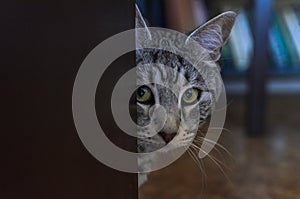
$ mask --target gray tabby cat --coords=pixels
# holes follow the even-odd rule
[[[213,99],[213,95],[208,89],[202,77],[194,67],[184,59],[176,55],[166,51],[151,49],[136,50],[137,74],[137,78],[147,82],[153,82],[153,80],[158,80],[162,82],[168,82],[171,84],[181,84],[181,76],[184,76],[193,87],[179,92],[180,99],[169,89],[161,85],[155,84],[144,85],[139,87],[136,92],[137,124],[140,126],[147,126],[151,121],[150,117],[152,108],[155,104],[160,104],[165,108],[167,116],[166,120],[160,132],[153,136],[149,136],[150,130],[138,131],[138,153],[144,153],[151,152],[159,149],[167,145],[172,141],[172,146],[168,147],[168,150],[172,150],[177,147],[186,145],[187,141],[192,141],[195,135],[191,135],[191,125],[183,125],[195,119],[195,111],[200,111],[199,126],[205,123],[209,117]],[[211,20],[188,35],[188,38],[192,38],[198,42],[206,51],[210,56],[209,58],[216,62],[220,57],[220,51],[222,47],[226,42],[233,26],[237,14],[233,12],[226,12]],[[148,28],[137,7],[136,10],[136,28]],[[150,167],[152,159],[148,159],[138,158],[138,168]],[[145,182],[148,177],[144,174],[139,174],[139,186]],[[147,68],[141,66],[150,62],[152,65]],[[168,70],[165,66],[169,66],[173,70]],[[151,36],[149,32],[149,40]]]

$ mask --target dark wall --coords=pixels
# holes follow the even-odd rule
[[[2,113],[0,139],[0,162],[0,199],[17,198],[28,198],[32,199],[51,198],[137,198],[137,183],[136,175],[117,172],[104,166],[90,155],[80,141],[73,123],[72,112],[72,92],[73,84],[77,71],[86,55],[99,43],[110,36],[124,30],[134,28],[134,2],[129,0],[93,1],[66,0],[56,1],[19,1],[8,0],[0,2],[0,39],[1,69],[0,76]],[[134,58],[129,56],[127,59],[128,63],[134,63]]]

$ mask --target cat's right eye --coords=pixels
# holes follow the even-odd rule
[[[195,88],[191,88],[187,90],[186,90],[182,97],[182,100],[185,105],[190,105],[198,101],[200,97],[201,92],[200,91],[200,90]]]
[[[138,102],[146,104],[151,104],[153,100],[153,95],[151,89],[146,86],[142,86],[138,88],[136,92],[136,98]]]

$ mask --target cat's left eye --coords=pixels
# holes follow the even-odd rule
[[[136,92],[136,98],[138,102],[145,104],[151,104],[153,100],[153,96],[150,88],[146,86],[142,86],[138,88]]]
[[[189,88],[191,89],[187,89],[183,95],[182,98],[182,102],[187,105],[196,103],[199,100],[200,96],[201,93],[199,89],[193,88]]]

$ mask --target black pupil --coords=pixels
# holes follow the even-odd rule
[[[144,87],[140,87],[139,89],[138,87],[138,96],[140,97],[144,96],[147,91]]]
[[[190,90],[187,90],[185,95],[186,95],[187,98],[191,98],[193,94],[193,93],[192,89],[188,89]]]

